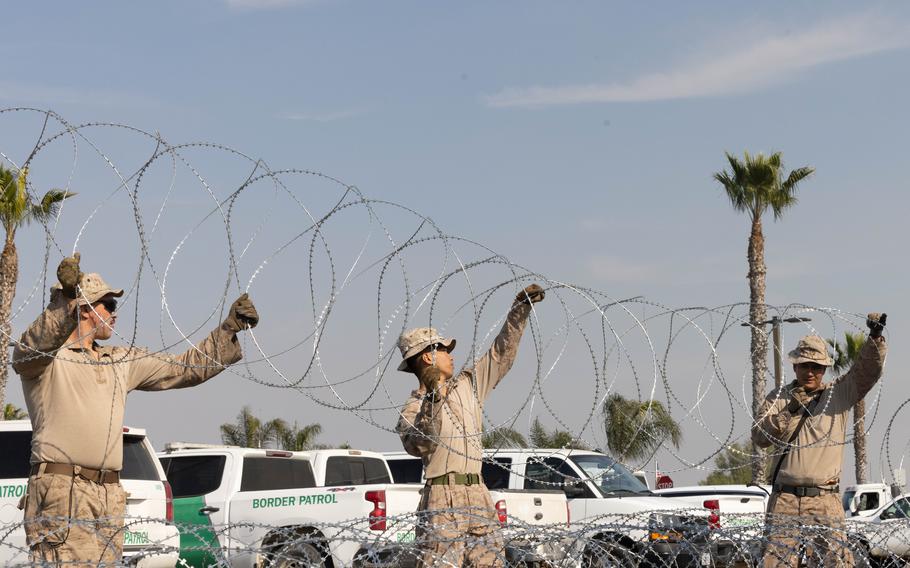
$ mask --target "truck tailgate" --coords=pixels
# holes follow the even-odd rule
[[[536,525],[560,524],[564,526],[568,524],[568,513],[565,494],[559,490],[544,491],[538,490],[533,491],[520,489],[501,489],[491,491],[491,496],[494,504],[504,499],[507,510],[509,524]]]

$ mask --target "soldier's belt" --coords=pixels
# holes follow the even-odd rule
[[[779,492],[791,494],[800,497],[814,497],[829,493],[840,493],[839,485],[832,485],[823,487],[807,486],[794,486],[778,484],[773,485],[773,492]]]
[[[463,485],[468,486],[481,484],[482,480],[479,474],[449,473],[436,477],[427,479],[427,484],[432,486],[441,485]]]
[[[92,469],[70,464],[64,464],[49,462],[43,462],[31,465],[30,475],[35,475],[43,473],[59,474],[74,477],[78,476],[90,481],[97,483],[118,483],[120,479],[120,472],[118,471]]]

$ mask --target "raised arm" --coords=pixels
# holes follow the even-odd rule
[[[58,267],[57,272],[60,288],[52,291],[49,304],[45,309],[23,333],[13,352],[12,363],[14,369],[23,379],[32,379],[38,377],[53,360],[55,352],[63,346],[78,324],[77,311],[77,286],[82,276],[79,265],[80,257],[79,253],[75,253],[73,257],[65,257]]]
[[[128,380],[131,389],[155,391],[191,387],[202,383],[218,374],[228,366],[240,360],[242,355],[236,335],[241,330],[255,327],[259,319],[258,313],[248,295],[244,294],[234,302],[228,316],[223,323],[193,348],[178,356],[163,354],[150,354],[144,351],[134,350],[130,353],[130,368]]]
[[[508,372],[513,365],[532,305],[543,300],[545,296],[544,290],[538,284],[532,284],[518,294],[507,316],[503,326],[490,348],[478,361],[473,370],[468,372],[472,374],[476,385],[478,395],[483,401]]]
[[[887,351],[887,345],[884,338],[881,334],[887,318],[887,314],[870,313],[867,318],[867,324],[870,329],[869,336],[863,345],[858,357],[848,372],[837,381],[836,386],[843,388],[848,398],[847,403],[851,408],[868,393],[881,376]]]

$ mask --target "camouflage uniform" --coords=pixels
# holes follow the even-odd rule
[[[844,513],[838,492],[846,433],[850,410],[865,396],[881,376],[887,349],[884,337],[867,338],[856,361],[847,373],[829,384],[822,384],[806,408],[793,408],[791,391],[796,388],[795,382],[766,396],[752,430],[752,440],[762,448],[773,446],[780,457],[774,465],[778,473],[768,508],[764,567],[797,566],[804,547],[824,567],[849,567],[854,565],[844,532]],[[792,363],[813,362],[827,366],[832,365],[824,340],[816,336],[808,336],[800,341],[797,349],[789,354]],[[784,453],[805,411],[807,417],[789,451]],[[798,496],[791,491],[820,490],[817,496]]]
[[[504,566],[504,552],[500,525],[489,492],[483,482],[470,485],[456,484],[454,474],[480,475],[482,463],[482,404],[513,364],[531,307],[529,303],[517,302],[511,309],[501,330],[487,353],[480,358],[472,369],[467,369],[449,382],[445,396],[438,401],[415,390],[402,410],[397,429],[405,449],[410,454],[422,458],[426,479],[442,478],[446,484],[428,484],[422,489],[418,515],[417,542],[424,566],[452,566],[493,567]],[[424,333],[429,339],[417,345],[440,343],[450,347],[453,340],[442,340],[431,327],[411,332]],[[399,345],[407,360],[408,334],[403,334]],[[408,370],[405,363],[399,370]]]
[[[98,359],[78,347],[65,344],[77,326],[77,309],[80,304],[93,303],[106,295],[119,296],[123,291],[109,288],[97,274],[86,274],[82,280],[82,291],[88,298],[70,299],[54,288],[48,306],[23,334],[13,353],[13,367],[21,377],[26,403],[33,428],[31,455],[32,473],[29,478],[26,495],[21,502],[27,539],[34,563],[67,562],[88,566],[121,559],[126,494],[117,480],[123,458],[123,418],[127,393],[133,390],[153,391],[187,387],[202,383],[242,357],[234,331],[223,324],[197,345],[180,356],[152,353],[142,349],[93,345]],[[44,468],[64,466],[114,473],[114,483],[100,479],[90,480],[76,470],[74,475],[48,472]]]

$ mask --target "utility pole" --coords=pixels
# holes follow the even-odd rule
[[[776,315],[769,320],[761,322],[755,325],[763,327],[769,324],[772,326],[772,336],[774,347],[774,371],[775,385],[776,389],[781,389],[783,379],[782,358],[782,352],[780,327],[782,323],[801,323],[811,321],[811,318],[803,317],[794,317],[782,319]],[[741,324],[741,326],[750,327],[750,323],[746,322]]]

